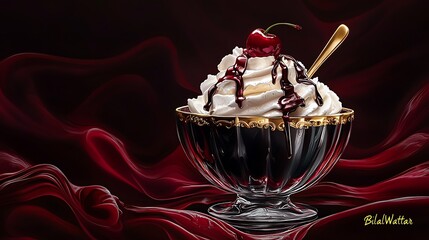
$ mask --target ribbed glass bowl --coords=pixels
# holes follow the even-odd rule
[[[317,209],[306,205],[290,202],[290,195],[303,190],[315,184],[329,172],[338,160],[347,144],[350,134],[354,111],[344,107],[340,113],[325,116],[293,117],[285,124],[282,118],[270,118],[253,116],[237,117],[214,116],[190,113],[188,108],[184,106],[176,109],[177,132],[182,146],[188,158],[204,177],[217,187],[237,194],[237,199],[233,202],[218,203],[209,208],[209,214],[226,221],[238,228],[253,231],[269,231],[286,229],[312,220],[317,217]]]

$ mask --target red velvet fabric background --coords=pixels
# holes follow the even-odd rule
[[[0,1],[0,116],[0,239],[425,239],[429,234],[429,63],[428,2],[415,0],[405,1],[382,0],[372,1],[270,1],[235,3],[227,1],[184,3],[166,0],[148,4],[141,1]],[[176,137],[174,109],[198,93],[198,86],[208,73],[215,73],[218,61],[236,46],[244,46],[246,37],[253,29],[284,21],[298,23],[304,28],[299,32],[280,27],[273,31],[282,38],[285,53],[293,56],[309,67],[339,23],[346,23],[351,31],[347,40],[316,74],[340,96],[344,105],[355,110],[356,116],[349,145],[335,168],[320,184],[294,196],[295,200],[314,205],[320,210],[319,220],[286,232],[257,235],[242,232],[204,213],[210,204],[235,198],[232,194],[224,192],[210,185],[187,161]],[[401,216],[412,219],[414,225],[364,225],[364,216],[376,214]]]

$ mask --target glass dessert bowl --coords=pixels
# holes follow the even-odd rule
[[[206,179],[219,188],[237,194],[237,199],[232,202],[225,202],[216,204],[210,207],[208,211],[211,215],[228,222],[234,226],[246,230],[263,231],[284,230],[300,224],[314,220],[317,216],[317,210],[310,206],[291,202],[290,195],[304,190],[315,184],[331,170],[340,157],[348,142],[355,111],[343,107],[340,113],[321,116],[289,117],[287,122],[281,117],[274,118],[251,116],[239,116],[235,117],[219,116],[191,113],[188,106],[176,108],[177,131],[182,146],[187,156],[192,163]]]

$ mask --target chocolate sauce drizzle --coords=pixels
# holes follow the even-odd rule
[[[283,115],[283,119],[288,122],[289,118],[289,114],[294,111],[299,107],[305,107],[304,99],[299,96],[294,90],[293,86],[288,79],[288,68],[282,58],[293,61],[296,72],[296,82],[308,85],[313,85],[315,89],[315,101],[319,106],[323,105],[323,99],[320,94],[314,82],[310,79],[308,77],[306,73],[305,68],[302,64],[289,55],[279,55],[275,61],[271,72],[272,78],[272,83],[275,84],[277,77],[277,70],[280,65],[282,72],[282,76],[280,80],[280,85],[285,94],[285,95],[280,98],[278,102],[281,108]]]
[[[288,68],[282,58],[293,61],[296,72],[296,82],[308,85],[313,85],[315,89],[315,101],[319,106],[323,105],[323,100],[315,84],[308,76],[303,65],[292,57],[288,55],[279,55],[275,61],[271,72],[272,78],[272,83],[275,84],[277,79],[277,70],[280,65],[282,72],[282,76],[280,80],[280,85],[285,94],[278,100],[283,116],[285,122],[289,121],[289,114],[294,111],[300,106],[305,106],[304,99],[295,92],[293,86],[288,79]],[[242,107],[242,103],[245,99],[244,94],[244,88],[243,75],[247,67],[248,56],[245,53],[238,56],[234,65],[229,67],[226,71],[224,76],[219,79],[217,83],[210,88],[208,94],[208,99],[203,108],[208,112],[212,104],[213,97],[217,90],[220,83],[226,80],[230,80],[236,82],[236,102],[241,109]]]
[[[208,112],[212,104],[212,99],[217,90],[219,84],[226,80],[233,80],[236,84],[236,102],[241,109],[242,107],[242,103],[245,99],[244,94],[243,96],[244,90],[244,84],[242,76],[246,70],[248,57],[244,54],[242,54],[237,57],[234,65],[229,67],[226,71],[224,76],[218,80],[218,82],[209,89],[208,96],[208,100],[204,107],[204,109]]]

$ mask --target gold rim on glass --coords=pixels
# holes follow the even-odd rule
[[[190,112],[188,106],[183,106],[176,109],[176,113],[180,121],[191,122],[201,126],[213,124],[216,126],[222,126],[228,128],[234,127],[257,128],[263,128],[267,129],[269,128],[273,131],[277,130],[284,131],[285,127],[285,123],[281,117],[273,117],[273,118],[257,116],[216,116],[203,114],[193,113]],[[354,110],[347,108],[342,108],[341,112],[336,114],[317,116],[302,116],[290,117],[290,121],[289,123],[290,127],[301,129],[301,128],[318,127],[318,126],[346,124],[354,119]]]

